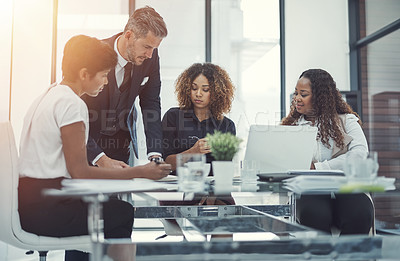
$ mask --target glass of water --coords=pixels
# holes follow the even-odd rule
[[[243,160],[241,166],[241,179],[242,183],[257,183],[258,176],[257,175],[259,170],[258,163],[257,161],[253,160]]]
[[[379,166],[378,161],[378,155],[376,151],[370,151],[367,156],[362,157],[358,155],[354,155],[348,154],[346,160],[345,173],[349,180],[358,181],[370,181],[374,180],[377,176]]]
[[[177,170],[179,191],[188,192],[204,192],[205,182],[205,171],[206,165],[205,167],[206,158],[204,154],[178,154],[176,158],[177,162]]]

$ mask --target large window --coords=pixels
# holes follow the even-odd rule
[[[166,23],[168,31],[168,36],[162,42],[159,48],[162,84],[161,92],[162,104],[162,114],[173,106],[177,106],[177,102],[174,93],[174,83],[179,74],[193,63],[205,61],[205,40],[204,27],[205,19],[204,14],[205,4],[205,0],[171,0],[167,1],[151,0],[137,0],[135,3],[135,9],[148,5],[154,8],[164,19]]]
[[[218,64],[228,71],[237,89],[234,106],[229,116],[235,121],[239,128],[243,125],[244,129],[253,123],[273,123],[279,115],[280,106],[279,33],[279,1],[245,0],[213,0],[211,7],[211,58],[211,62]],[[181,72],[193,63],[206,61],[206,0],[173,0],[169,1],[149,0],[136,0],[134,8],[139,8],[145,5],[149,5],[155,8],[164,18],[170,33],[160,46],[160,53],[162,84],[162,111],[165,112],[169,107],[177,105],[175,97],[173,93],[175,80]],[[260,81],[261,77],[269,80]]]
[[[360,19],[354,24],[359,24],[359,28],[354,33],[359,33],[360,37],[350,44],[356,47],[351,51],[358,54],[358,58],[354,55],[351,61],[352,65],[357,65],[357,70],[353,71],[352,77],[357,86],[352,86],[360,95],[358,101],[361,115],[364,123],[363,128],[367,138],[370,149],[378,152],[379,170],[379,176],[400,178],[400,90],[399,86],[400,78],[400,29],[400,2],[395,0],[380,1],[376,0],[349,1],[350,10],[355,10],[349,14]],[[391,218],[399,213],[388,213],[388,205],[399,205],[400,198],[383,196],[378,193],[374,197],[377,223],[377,227],[390,227]]]
[[[182,0],[160,1],[154,0],[148,1],[136,0],[136,8],[148,5],[154,7],[165,19],[170,34],[162,43],[160,47],[160,53],[162,84],[162,109],[163,113],[171,107],[177,105],[176,99],[173,93],[175,80],[181,72],[193,63],[206,61],[206,51],[211,52],[211,62],[220,65],[229,73],[237,89],[231,112],[228,116],[235,122],[238,135],[245,139],[250,124],[273,124],[280,119],[280,69],[279,22],[279,1],[245,0],[217,0],[211,1],[211,8],[207,11],[211,12],[211,32],[206,31],[206,0]],[[210,50],[206,50],[207,33],[211,36],[211,45]]]
[[[212,62],[219,64],[228,71],[237,88],[234,102],[230,116],[236,124],[237,134],[243,138],[247,138],[248,129],[250,124],[274,124],[280,120],[280,49],[279,40],[280,36],[279,29],[279,1],[249,0],[213,0],[212,5],[211,16],[212,32],[211,36],[212,42],[211,48]]]
[[[58,0],[57,31],[57,57],[56,61],[57,67],[57,73],[56,80],[60,81],[62,77],[61,72],[61,63],[64,45],[73,35],[83,34],[96,37],[100,39],[108,38],[117,33],[122,31],[129,17],[129,0],[117,0],[109,1],[87,0],[83,1],[77,0]]]
[[[362,109],[360,113],[363,117],[364,125],[364,129],[371,150],[376,150],[379,154],[379,175],[395,177],[400,177],[400,92],[399,84],[400,80],[400,53],[399,49],[400,43],[400,31],[389,32],[374,40],[369,37],[378,32],[384,32],[384,27],[389,25],[395,21],[400,19],[400,2],[396,1],[385,1],[369,0],[367,1],[360,1],[359,5],[360,27],[360,34],[361,40],[370,40],[370,43],[364,45],[359,48],[360,58],[359,71],[361,75],[360,80],[359,87],[361,91],[361,99]]]
[[[399,0],[366,0],[361,2],[365,2],[365,21],[366,25],[365,30],[366,36],[370,35],[385,26],[395,21],[400,18],[399,7]],[[363,19],[364,15],[361,15],[360,19]]]

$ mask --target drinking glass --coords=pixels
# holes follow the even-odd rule
[[[362,156],[355,154],[348,154],[346,157],[345,174],[349,180],[358,181],[370,181],[374,180],[377,176],[379,166],[378,161],[378,153],[375,151],[370,151],[367,156],[362,157]]]
[[[258,172],[258,162],[255,160],[244,160],[242,161],[241,172],[241,179],[242,183],[256,183],[258,178],[257,176]]]
[[[177,166],[178,182],[179,191],[188,192],[203,192],[205,185],[205,164],[206,158],[204,154],[178,154],[176,158],[177,162]]]

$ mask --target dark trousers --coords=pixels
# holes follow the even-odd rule
[[[336,194],[335,198],[331,198],[331,195],[302,195],[300,199],[297,199],[296,206],[297,218],[300,224],[319,230],[331,233],[331,227],[334,226],[338,228],[341,232],[341,234],[368,234],[372,226],[374,215],[373,205],[369,197],[365,194]]]
[[[18,195],[19,212],[22,229],[28,232],[43,236],[58,237],[64,237],[84,235],[88,235],[88,226],[87,222],[88,216],[88,205],[80,199],[70,198],[61,198],[45,196],[41,194],[42,189],[49,188],[54,188],[59,189],[63,178],[47,179],[20,178],[19,183]],[[134,208],[128,203],[111,197],[111,199],[103,205],[104,231],[106,238],[130,238],[133,226],[134,214]],[[70,253],[66,253],[66,260],[88,260],[88,255],[81,252],[73,251]],[[81,259],[76,256],[87,256]]]

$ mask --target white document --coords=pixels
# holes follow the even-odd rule
[[[120,180],[104,179],[64,179],[62,182],[63,190],[68,191],[82,191],[93,192],[112,193],[125,192],[129,191],[134,192],[141,192],[158,190],[163,189],[168,190],[172,189],[176,189],[177,185],[162,183],[147,179]]]
[[[176,182],[178,181],[178,177],[174,175],[169,175],[159,180],[156,181],[158,182]]]
[[[321,175],[338,176],[343,176],[345,175],[343,171],[341,170],[317,170],[314,169],[310,170],[290,170],[289,169],[288,174],[293,175]]]
[[[379,177],[373,180],[367,182],[363,181],[350,181],[344,176],[314,175],[301,175],[284,180],[284,187],[291,191],[297,193],[295,194],[314,193],[319,194],[323,193],[340,192],[346,193],[361,192],[366,192],[383,191],[390,190],[394,189],[394,178]]]

